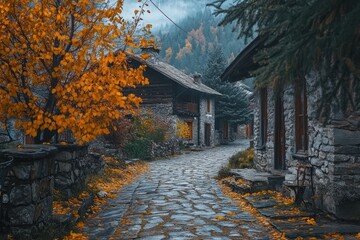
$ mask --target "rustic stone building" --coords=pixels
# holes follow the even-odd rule
[[[134,89],[126,89],[127,93],[132,93],[141,97],[143,101],[141,107],[142,110],[149,110],[157,116],[172,121],[174,136],[176,131],[176,124],[179,122],[184,122],[188,124],[191,133],[188,142],[197,146],[213,146],[215,143],[215,97],[221,94],[205,85],[201,81],[201,75],[195,75],[191,77],[178,69],[166,63],[159,60],[157,55],[156,50],[152,49],[151,53],[152,57],[146,60],[134,54],[128,54],[128,58],[131,65],[136,67],[142,64],[147,66],[146,70],[144,74],[149,80],[150,84],[145,86],[139,86]]]
[[[275,95],[272,88],[259,88],[254,95],[255,106],[254,111],[254,131],[255,159],[256,169],[285,175],[285,185],[294,190],[301,195],[311,197],[318,208],[322,209],[340,218],[350,220],[360,220],[360,112],[353,112],[345,117],[341,112],[335,110],[330,113],[330,118],[325,125],[317,116],[316,111],[322,97],[322,90],[317,86],[318,76],[314,73],[310,73],[292,85],[284,86],[282,93]],[[248,77],[250,72],[258,67],[252,59],[256,51],[262,47],[262,39],[258,37],[245,48],[229,66],[222,75],[222,80],[238,81]]]

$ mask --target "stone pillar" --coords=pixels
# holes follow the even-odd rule
[[[55,156],[55,189],[59,190],[62,196],[66,199],[78,193],[85,186],[86,176],[89,174],[86,172],[91,167],[87,166],[90,162],[88,158],[84,157],[88,154],[88,146],[73,145],[69,145],[55,145],[59,150]]]
[[[1,224],[11,231],[15,238],[30,239],[38,233],[43,230],[46,225],[51,222],[52,214],[52,208],[54,180],[53,174],[54,164],[53,156],[57,150],[55,147],[43,145],[27,145],[22,148],[7,149],[0,152],[0,157],[13,156],[14,160],[5,179],[2,196],[2,209]]]

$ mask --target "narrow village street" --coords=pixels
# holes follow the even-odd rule
[[[142,176],[133,184],[123,189],[118,198],[109,200],[100,213],[96,216],[85,221],[85,226],[81,232],[91,239],[145,239],[149,240],[168,239],[267,239],[268,233],[248,212],[244,212],[222,193],[214,178],[221,166],[226,163],[228,158],[233,154],[248,147],[248,141],[243,140],[236,143],[196,152],[192,152],[164,160],[152,161],[150,172]]]

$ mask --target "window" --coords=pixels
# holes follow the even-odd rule
[[[207,98],[207,113],[211,113],[211,99],[209,98]]]
[[[194,139],[193,138],[193,121],[191,120],[185,120],[185,122],[187,125],[189,129],[189,135],[187,139],[190,140]]]
[[[294,93],[295,101],[295,134],[296,152],[299,153],[305,153],[308,149],[308,136],[307,129],[308,131],[307,120],[307,102],[306,83],[304,78],[302,78],[295,81],[295,95]]]
[[[260,91],[260,134],[259,132],[260,136],[259,147],[264,148],[266,144],[267,136],[267,120],[268,122],[267,109],[267,89],[265,88],[261,88]]]

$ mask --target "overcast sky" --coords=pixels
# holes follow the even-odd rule
[[[175,22],[178,23],[181,19],[185,18],[189,15],[193,14],[199,10],[203,10],[206,6],[206,4],[210,0],[152,0],[161,10]],[[149,0],[148,2],[148,8],[151,12],[150,14],[146,13],[144,17],[144,23],[148,24],[152,24],[154,30],[162,25],[171,24],[171,22],[158,10],[154,6]],[[131,18],[133,15],[133,11],[139,7],[140,3],[136,0],[125,0],[124,9],[124,18]]]

